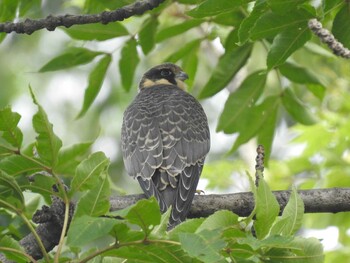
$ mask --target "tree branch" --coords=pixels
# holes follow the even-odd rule
[[[34,20],[30,19],[26,19],[24,22],[12,23],[13,22],[0,23],[0,32],[10,33],[15,32],[21,34],[26,34],[30,35],[34,32],[45,28],[50,31],[54,31],[56,27],[63,26],[67,28],[71,27],[73,25],[85,24],[98,23],[106,24],[117,21],[121,21],[134,15],[140,15],[159,6],[159,5],[166,0],[139,0],[134,3],[113,11],[105,11],[99,14],[87,15],[69,15],[69,14],[58,16],[54,16],[50,15],[43,19]]]
[[[195,196],[188,218],[206,217],[220,210],[229,210],[242,217],[248,216],[254,208],[254,200],[252,192],[242,192],[242,193],[215,195],[199,195]],[[328,189],[302,190],[298,191],[304,202],[305,208],[305,213],[327,213],[350,212],[350,188],[330,188]],[[60,234],[58,230],[63,221],[61,206],[57,203],[58,197],[50,208],[45,208],[49,213],[48,220],[38,226],[37,232],[44,242],[46,249],[50,250],[57,245]],[[140,194],[139,195],[117,196],[111,197],[110,201],[111,205],[110,211],[116,211],[127,207],[135,203],[139,200],[144,199],[146,195]],[[20,241],[26,252],[34,258],[39,258],[41,254],[40,250],[33,235],[29,234]],[[280,205],[281,213],[288,202],[291,191],[273,191]],[[0,260],[5,263],[12,262],[7,260],[0,254]],[[73,213],[74,205],[72,207],[71,216]],[[60,224],[57,220],[62,220]],[[52,214],[57,212],[58,215]],[[54,203],[56,208],[53,208]]]

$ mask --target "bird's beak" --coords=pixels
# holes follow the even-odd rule
[[[188,76],[185,72],[181,71],[180,72],[176,74],[176,78],[182,81],[183,81],[189,78]]]

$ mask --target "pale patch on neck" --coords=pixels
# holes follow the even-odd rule
[[[185,83],[181,80],[179,79],[175,79],[178,87],[183,90],[186,91],[187,87]]]
[[[150,79],[145,79],[142,83],[142,88],[147,88],[152,87],[156,85],[174,85],[174,84],[170,82],[166,79],[163,78],[163,79],[156,80],[154,81]],[[186,90],[186,84],[182,81],[178,79],[176,79],[177,86],[181,89],[184,90]]]

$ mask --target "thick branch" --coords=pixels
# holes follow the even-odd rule
[[[0,23],[0,32],[10,33],[13,32],[25,34],[29,35],[38,30],[45,28],[50,31],[54,31],[58,26],[65,26],[67,29],[73,25],[83,24],[100,23],[105,24],[117,21],[121,21],[134,15],[140,15],[159,6],[159,5],[166,0],[139,0],[134,3],[113,11],[105,11],[99,14],[87,15],[69,15],[69,14],[58,16],[54,16],[50,15],[43,19],[34,20],[30,19],[26,19],[24,22],[12,23],[13,22]]]
[[[188,218],[206,217],[214,213],[219,210],[229,210],[242,217],[248,216],[252,211],[254,207],[254,200],[252,192],[242,192],[242,193],[215,195],[199,195],[195,196]],[[331,188],[329,189],[299,190],[298,192],[303,200],[305,207],[305,213],[325,213],[350,212],[350,188]],[[144,197],[144,195],[131,195],[127,196],[117,196],[111,198],[111,211],[120,210],[133,204]],[[273,191],[280,205],[282,212],[288,201],[291,191]]]
[[[252,211],[254,207],[254,199],[252,192],[245,192],[241,193],[216,195],[199,195],[195,196],[188,218],[206,217],[219,210],[229,210],[243,217],[248,216]],[[350,188],[331,188],[327,189],[303,190],[298,191],[305,204],[305,213],[327,213],[350,212]],[[46,222],[39,225],[37,229],[38,234],[45,242],[45,247],[49,250],[56,246],[59,239],[60,231],[55,231],[60,229],[63,222],[62,211],[62,207],[56,203],[56,210],[52,206],[48,208],[49,216],[53,220],[43,220]],[[135,203],[139,200],[146,197],[142,194],[138,195],[116,196],[110,199],[111,206],[110,210],[115,211],[125,208]],[[35,238],[30,234],[20,241],[26,252],[35,258],[41,255],[39,248],[36,244]],[[273,191],[280,205],[282,212],[288,201],[291,191]],[[12,262],[4,259],[3,255],[0,255],[0,260],[5,263]],[[71,216],[73,213],[74,205],[72,207]],[[56,222],[61,219],[62,222]],[[60,199],[55,199],[56,202]],[[40,211],[43,213],[44,209]],[[51,214],[58,213],[58,215]]]

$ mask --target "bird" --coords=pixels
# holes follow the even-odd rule
[[[124,112],[121,136],[121,144],[123,159],[126,171],[132,177],[137,179],[143,191],[148,198],[152,196],[156,198],[162,213],[167,211],[171,206],[171,211],[168,223],[168,231],[185,220],[192,203],[203,167],[206,156],[210,148],[210,135],[207,117],[200,103],[190,94],[186,90],[186,86],[184,82],[189,76],[178,66],[171,63],[163,63],[148,70],[143,76],[139,84],[138,94]]]

